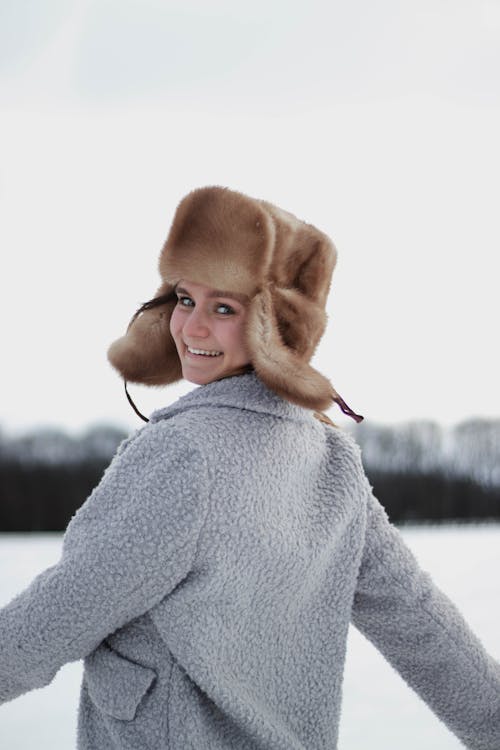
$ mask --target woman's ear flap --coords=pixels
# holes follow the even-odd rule
[[[329,380],[301,358],[299,354],[284,343],[279,331],[278,318],[276,312],[276,302],[270,289],[264,289],[253,298],[249,306],[246,330],[247,344],[255,371],[260,379],[272,390],[285,399],[304,407],[321,411],[330,407],[336,394]]]
[[[128,382],[150,385],[162,385],[174,382],[182,378],[182,370],[175,343],[170,332],[170,319],[177,302],[173,285],[164,282],[154,297],[167,296],[167,301],[161,304],[142,311],[132,319],[124,336],[115,341],[109,348],[107,354],[109,362],[122,376]]]
[[[278,325],[279,334],[284,344],[295,352],[301,359],[310,360],[326,327],[327,319],[325,310],[320,305],[308,300],[299,290],[273,287],[272,292],[272,297],[275,315]]]

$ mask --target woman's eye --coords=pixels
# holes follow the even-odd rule
[[[224,303],[218,303],[215,309],[217,313],[227,316],[228,315],[234,314],[235,311],[228,305]],[[189,308],[194,306],[194,302],[190,297],[186,296],[177,296],[177,304],[181,307]]]
[[[222,307],[226,311],[221,314],[232,314],[235,312],[234,311],[229,305],[222,303],[218,305],[217,306],[217,311],[220,311]]]

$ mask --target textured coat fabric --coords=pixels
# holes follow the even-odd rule
[[[500,746],[500,669],[471,632],[455,607],[421,570],[379,504],[364,473],[359,446],[345,432],[316,420],[310,411],[281,399],[250,372],[201,386],[151,417],[151,422],[122,443],[97,488],[71,520],[64,537],[61,559],[0,611],[0,701],[5,701],[50,682],[64,662],[85,658],[78,721],[78,747],[82,750],[334,750],[337,746],[342,679],[349,622],[353,621],[467,747],[477,750],[497,750]]]

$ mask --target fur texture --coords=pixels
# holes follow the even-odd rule
[[[336,400],[343,410],[358,421],[363,419],[349,409],[328,380],[309,364],[327,324],[325,308],[337,254],[333,243],[324,233],[274,205],[222,187],[212,186],[191,191],[179,204],[170,231],[159,258],[159,271],[163,282],[157,295],[172,290],[183,279],[246,295],[251,308],[245,334],[252,366],[266,385],[280,395],[294,403],[312,409],[326,410]],[[177,351],[168,329],[173,304],[166,304],[143,313],[131,323],[125,335],[108,349],[108,359],[127,381],[152,385],[168,384],[182,377]]]

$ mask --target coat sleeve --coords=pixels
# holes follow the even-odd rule
[[[198,537],[203,524],[208,493],[204,460],[184,437],[175,433],[163,423],[145,426],[139,434],[120,449],[91,495],[70,521],[63,539],[62,554],[59,562],[36,577],[30,586],[0,610],[0,704],[30,690],[49,684],[62,664],[83,658],[94,650],[105,637],[147,611],[173,590],[189,572],[195,555]]]
[[[478,639],[471,631],[457,608],[433,583],[427,573],[423,572],[396,528],[390,524],[387,514],[369,488],[365,545],[353,606],[353,623],[377,648],[434,712],[465,745],[473,750],[498,750],[500,746],[500,665],[487,653]]]

